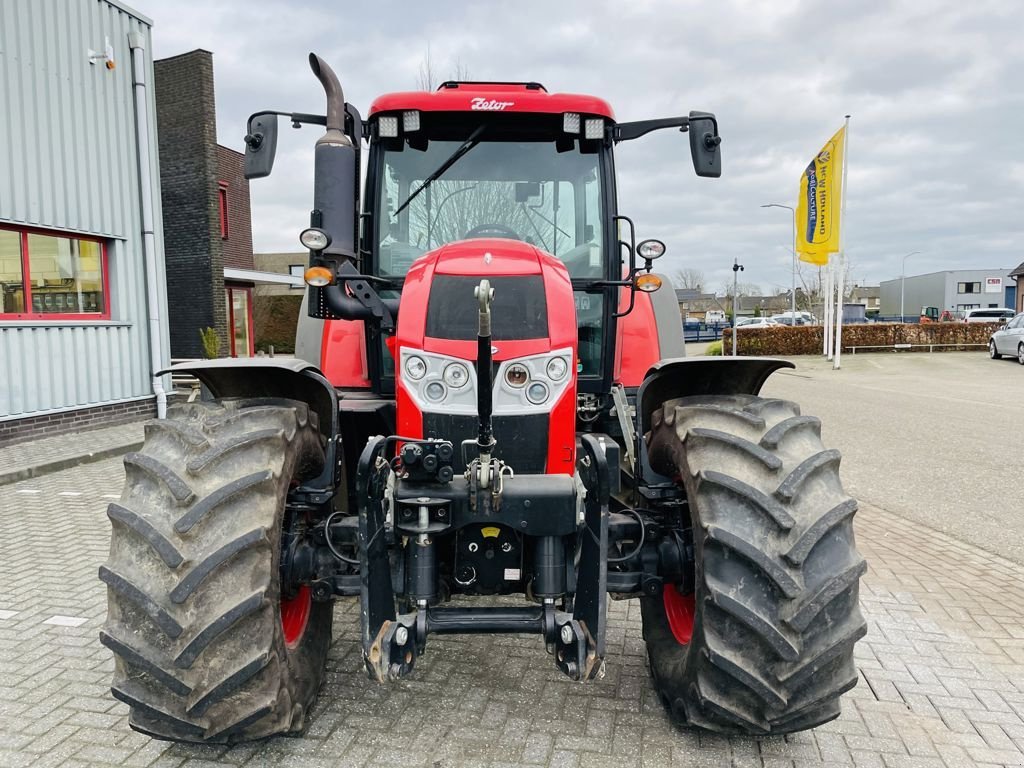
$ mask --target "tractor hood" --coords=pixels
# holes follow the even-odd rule
[[[477,311],[474,288],[486,278],[494,289],[494,357],[496,361],[571,347],[575,353],[577,333],[571,281],[563,263],[532,245],[518,240],[501,238],[479,238],[450,243],[424,255],[413,264],[406,276],[396,337],[397,347],[410,347],[452,355],[469,360],[475,359]]]

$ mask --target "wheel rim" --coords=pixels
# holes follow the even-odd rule
[[[989,343],[989,347],[990,357],[995,357],[996,351],[995,343],[991,341]]]
[[[294,597],[289,599],[281,598],[281,619],[285,643],[289,649],[295,648],[301,640],[308,624],[312,603],[311,588],[307,585],[302,585]]]
[[[1018,346],[1018,362],[1024,366],[1024,345]]]
[[[695,599],[693,594],[685,595],[680,594],[674,585],[668,585],[663,591],[663,599],[665,611],[671,631],[676,640],[682,645],[688,645],[692,639],[695,610]]]

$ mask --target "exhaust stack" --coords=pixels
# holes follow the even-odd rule
[[[314,209],[311,215],[311,226],[318,227],[328,234],[331,242],[323,251],[324,256],[337,262],[339,258],[356,259],[356,222],[358,218],[356,188],[358,182],[356,167],[356,149],[351,140],[344,132],[345,106],[343,92],[337,76],[326,62],[312,52],[309,57],[311,69],[322,85],[327,99],[326,133],[316,141],[314,160]]]

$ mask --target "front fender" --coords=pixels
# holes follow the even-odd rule
[[[224,358],[212,360],[199,360],[180,363],[158,372],[157,376],[167,373],[182,372],[195,376],[216,398],[233,397],[254,397],[287,398],[304,402],[318,415],[320,431],[330,439],[338,434],[339,407],[336,390],[316,367],[304,360],[289,358]]]
[[[637,434],[639,439],[650,430],[650,414],[667,400],[689,396],[702,395],[758,394],[766,379],[775,371],[785,368],[796,368],[794,363],[784,360],[756,357],[697,357],[687,358],[664,359],[652,366],[647,372],[637,394]]]

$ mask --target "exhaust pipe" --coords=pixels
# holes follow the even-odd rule
[[[309,59],[311,69],[322,85],[327,99],[326,133],[316,141],[314,160],[314,209],[311,216],[311,225],[320,228],[329,235],[331,242],[323,251],[324,256],[336,262],[340,259],[356,259],[356,223],[358,219],[356,188],[358,183],[356,167],[356,148],[344,132],[345,106],[343,92],[337,76],[326,62],[311,52]]]

